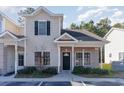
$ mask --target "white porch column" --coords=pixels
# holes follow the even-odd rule
[[[24,42],[24,66],[26,66],[26,39]]]
[[[84,66],[84,48],[82,51],[82,57],[83,55],[82,59],[83,57],[82,66]]]
[[[18,61],[18,57],[17,48],[18,44],[17,46],[18,43],[16,41],[15,48],[15,74],[17,74]]]
[[[60,50],[60,46],[58,46],[58,73],[60,73],[60,66],[61,62],[60,64],[60,56],[61,58],[60,54],[61,56]]]
[[[102,47],[100,47],[100,67],[102,70],[102,62],[103,64],[102,59],[102,55],[103,57],[102,52]]]
[[[72,71],[74,67],[74,61],[75,63],[74,58],[74,46],[72,46]]]

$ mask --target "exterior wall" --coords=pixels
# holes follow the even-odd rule
[[[7,69],[7,73],[12,72],[14,71],[15,67],[15,47],[13,46],[7,46],[6,50],[7,49],[6,55],[7,57],[7,64],[6,65]]]
[[[10,21],[8,19],[4,18],[5,20],[4,24],[5,26],[5,30],[9,31],[17,35],[23,35],[24,34],[23,31],[24,33],[23,29],[24,31],[23,27],[19,27]]]
[[[105,45],[105,63],[111,63],[113,61],[119,61],[119,52],[124,52],[124,46],[123,41],[124,35],[124,31],[117,29],[119,30],[115,30],[110,33],[109,36],[107,36],[106,40],[110,41],[110,43]],[[112,56],[110,58],[109,56],[111,52]]]
[[[1,43],[0,46],[0,74],[3,74],[4,64],[4,44]]]
[[[40,12],[40,13],[34,16],[30,17],[26,17],[26,30],[25,28],[26,33],[26,37],[28,38],[26,42],[26,66],[35,66],[35,63],[34,52],[38,51],[42,51],[47,50],[45,51],[50,51],[50,60],[51,58],[50,66],[57,66],[58,64],[58,51],[57,46],[54,42],[54,39],[60,36],[60,25],[61,27],[60,21],[58,17],[49,16],[48,14],[43,11]],[[34,33],[34,21],[38,21],[36,20],[49,20],[51,25],[50,30],[51,28],[50,32],[51,30],[51,35],[49,36],[41,36],[43,35],[35,36]]]

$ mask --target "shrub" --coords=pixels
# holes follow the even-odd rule
[[[72,73],[77,74],[94,74],[107,75],[109,74],[109,70],[106,70],[98,68],[93,68],[80,66],[76,66],[75,68],[74,66],[74,69]]]
[[[77,74],[82,74],[83,72],[83,67],[81,66],[75,66],[72,73]]]
[[[104,75],[108,75],[109,73],[109,71],[104,69],[97,68],[93,68],[92,70],[92,74],[97,74]]]
[[[48,67],[50,68],[47,68],[41,71],[44,73],[49,74],[57,74],[57,69],[53,67]]]
[[[27,67],[21,70],[18,70],[18,74],[32,74],[35,70],[36,72],[36,68],[34,67]]]

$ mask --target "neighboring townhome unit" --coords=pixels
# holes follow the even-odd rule
[[[104,38],[109,41],[110,41],[110,43],[105,45],[105,63],[112,63],[114,61],[124,61],[124,43],[123,45],[124,38],[123,40],[124,36],[124,29],[115,28],[111,28],[113,29],[109,29],[111,30],[106,34]]]
[[[63,29],[63,15],[61,14],[57,14],[53,13],[45,8],[46,7],[38,7],[33,13],[24,15],[22,16],[26,19],[25,20],[24,28],[14,24],[14,23],[10,21],[11,23],[9,24],[5,22],[4,23],[5,26],[7,24],[13,27],[8,29],[4,26],[5,31],[2,32],[0,36],[0,56],[2,60],[0,60],[0,69],[1,73],[7,73],[14,70],[15,74],[16,74],[18,69],[22,69],[24,67],[28,67],[33,66],[37,67],[42,66],[42,68],[53,67],[54,67],[58,70],[58,74],[64,70],[73,70],[74,66],[98,67],[102,66],[102,48],[108,41],[88,31],[84,30],[80,31],[76,31],[67,29]],[[1,16],[2,21],[4,17],[5,16]]]

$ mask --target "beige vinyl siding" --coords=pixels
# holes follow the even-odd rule
[[[27,38],[28,38],[26,42],[27,46],[26,53],[27,53],[26,58],[27,56],[26,61],[26,66],[35,66],[35,63],[34,52],[38,51],[42,51],[45,50],[50,52],[50,65],[48,66],[57,66],[58,64],[58,53],[57,46],[54,42],[54,39],[60,36],[60,32],[59,34],[60,31],[59,24],[61,25],[61,23],[59,23],[59,18],[60,17],[54,17],[49,15],[43,11],[39,12],[41,13],[35,15],[35,16],[30,17],[26,17],[26,34]],[[50,21],[50,27],[51,25],[50,29],[51,33],[50,31],[50,36],[38,35],[39,36],[34,35],[34,22],[39,20],[45,20]]]
[[[15,24],[6,18],[5,19],[5,30],[9,31],[17,35],[23,35],[23,29],[24,31],[23,27],[20,27]]]

